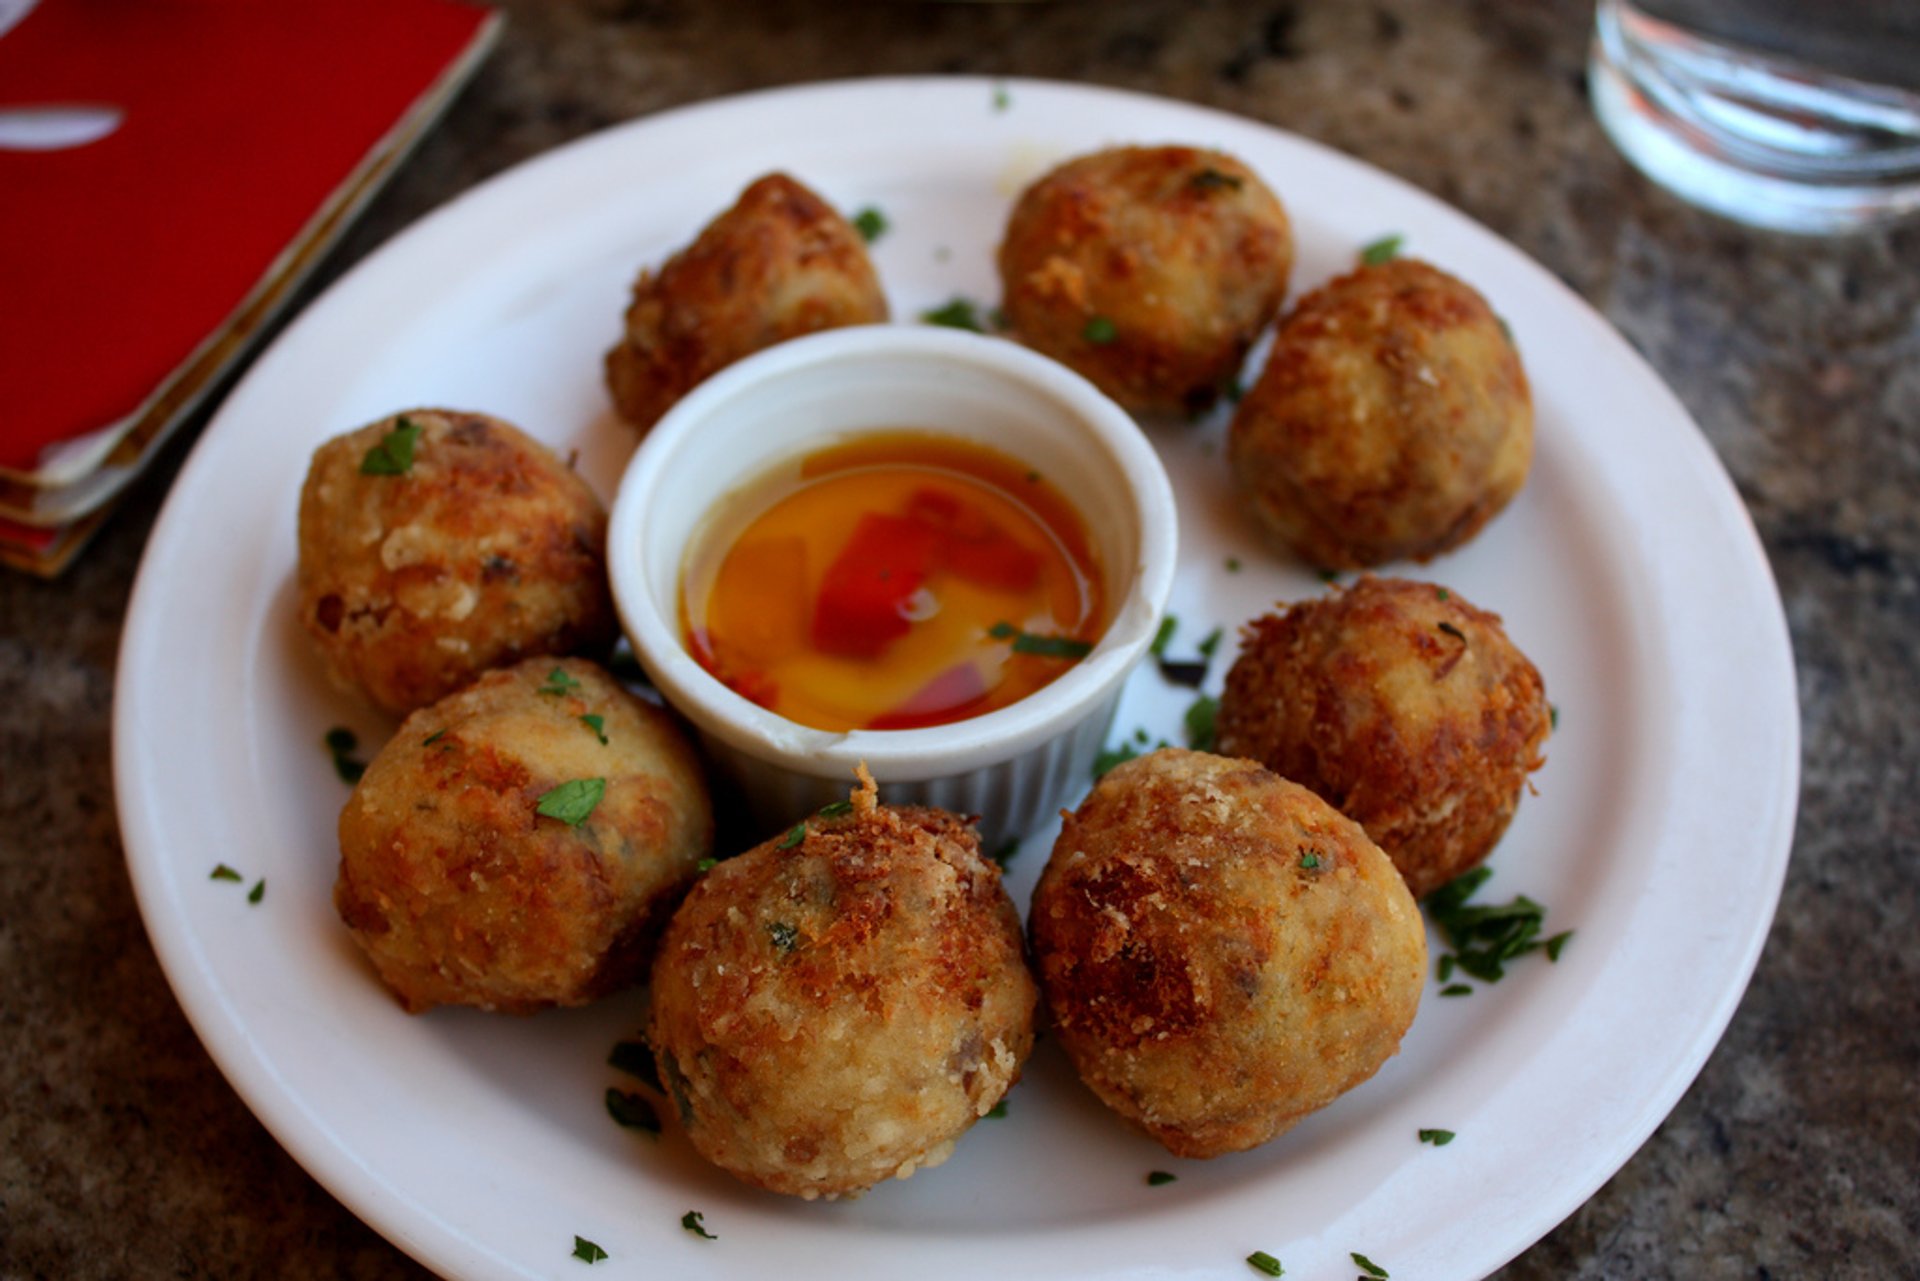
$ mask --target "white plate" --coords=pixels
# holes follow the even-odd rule
[[[153,532],[124,637],[115,714],[115,765],[123,834],[147,927],[180,1001],[221,1068],[267,1127],[325,1186],[402,1248],[454,1277],[570,1275],[576,1233],[608,1251],[595,1275],[842,1277],[965,1274],[1048,1277],[1249,1275],[1243,1257],[1264,1249],[1302,1277],[1352,1276],[1351,1250],[1426,1281],[1484,1275],[1543,1235],[1622,1165],[1681,1095],[1728,1021],[1762,945],[1786,866],[1797,787],[1797,711],[1785,623],[1762,551],[1732,487],[1684,410],[1611,328],[1535,264],[1477,225],[1400,182],[1313,144],[1241,118],[1108,90],[1016,81],[929,79],[839,83],[725,100],[636,122],[542,156],[453,201],[357,266],[265,353],[205,433]],[[390,728],[328,690],[293,619],[294,506],[309,454],[324,438],[410,405],[485,408],[570,451],[606,497],[633,440],[611,416],[599,373],[634,273],[682,244],[760,172],[785,167],[848,211],[877,206],[892,226],[874,248],[898,318],[960,296],[993,301],[992,251],[1014,192],[1051,161],[1121,141],[1183,141],[1226,148],[1261,172],[1291,209],[1300,245],[1295,292],[1330,277],[1384,232],[1478,286],[1513,327],[1538,397],[1538,461],[1517,503],[1467,548],[1419,571],[1504,616],[1563,714],[1546,766],[1495,857],[1486,899],[1527,892],[1576,935],[1557,966],[1532,956],[1468,999],[1427,998],[1401,1053],[1375,1079],[1264,1149],[1210,1162],[1178,1162],[1101,1111],[1045,1041],[1003,1118],[979,1124],[947,1165],[844,1204],[805,1204],[751,1191],[700,1162],[675,1132],[659,1141],[616,1128],[602,1109],[609,1047],[639,1023],[635,997],[524,1021],[451,1010],[411,1019],[382,992],[333,915],[334,822],[345,793],[319,743],[328,726],[349,723],[372,745]],[[1284,600],[1323,590],[1314,574],[1265,554],[1228,495],[1219,418],[1153,434],[1175,481],[1183,525],[1174,656]],[[1140,726],[1175,741],[1190,695],[1143,671],[1128,689],[1115,734]],[[1034,832],[1013,865],[1009,888],[1024,905],[1054,832]],[[719,1240],[699,1240],[679,1224],[695,1208]],[[1415,1141],[1423,1126],[1458,1132],[1444,1149]],[[219,861],[242,871],[247,886],[208,879]],[[1229,638],[1208,681],[1216,691],[1233,648]]]

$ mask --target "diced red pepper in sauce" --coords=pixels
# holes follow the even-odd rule
[[[988,687],[977,665],[968,661],[952,667],[930,681],[898,707],[873,719],[866,727],[877,730],[898,730],[950,723],[970,715],[969,705],[986,700]]]
[[[908,515],[941,533],[942,567],[961,579],[989,589],[1013,592],[1028,592],[1038,583],[1042,568],[1041,557],[1012,537],[978,507],[948,492],[921,488],[909,498]]]
[[[825,573],[813,618],[812,637],[815,647],[828,654],[871,659],[910,630],[909,604],[934,567],[937,535],[929,526],[907,517],[878,513],[863,514],[851,537]]]

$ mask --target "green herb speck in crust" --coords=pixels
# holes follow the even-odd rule
[[[805,838],[807,831],[807,824],[802,821],[789,830],[778,844],[776,848],[783,850],[790,849],[800,844]]]
[[[1113,342],[1117,336],[1117,327],[1111,318],[1096,314],[1086,322],[1082,332],[1083,339],[1091,344],[1102,345]]]
[[[583,778],[566,781],[545,793],[537,800],[536,811],[539,815],[556,819],[576,828],[589,817],[604,795],[606,787],[605,778]]]
[[[549,673],[544,684],[538,687],[536,692],[545,695],[563,695],[579,688],[581,683],[560,667],[555,667]]]
[[[824,818],[837,818],[846,816],[852,812],[853,807],[851,800],[837,800],[822,807],[817,812],[818,816]]]
[[[396,426],[385,434],[362,458],[359,471],[367,475],[403,475],[409,472],[414,462],[415,447],[422,429],[405,415],[400,415],[396,422]]]
[[[607,745],[609,740],[604,731],[604,718],[597,714],[583,714],[577,719],[594,734],[602,745]]]

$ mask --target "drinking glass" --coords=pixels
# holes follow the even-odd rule
[[[1866,229],[1920,211],[1920,0],[1598,0],[1588,78],[1597,118],[1624,154],[1649,177],[1695,204],[1744,223],[1789,232],[1826,235]]]

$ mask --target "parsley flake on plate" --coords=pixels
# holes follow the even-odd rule
[[[702,1212],[690,1210],[682,1216],[681,1225],[684,1229],[706,1240],[718,1240],[717,1236],[707,1231],[703,1223],[703,1216]]]
[[[608,1087],[604,1096],[606,1109],[615,1122],[624,1128],[639,1129],[655,1135],[661,1134],[661,1122],[656,1110],[650,1101],[638,1093],[621,1090],[615,1087]]]
[[[218,863],[211,873],[209,879],[216,880],[239,882],[244,879],[238,871],[223,863]]]
[[[658,1092],[664,1092],[653,1053],[649,1044],[643,1040],[624,1040],[616,1043],[609,1055],[608,1064],[618,1070],[634,1077]]]
[[[919,318],[923,322],[940,326],[967,330],[978,333],[986,332],[979,318],[976,305],[968,299],[956,297],[944,305],[923,311]]]
[[[1278,1259],[1265,1251],[1256,1251],[1246,1257],[1246,1262],[1255,1270],[1268,1276],[1277,1277],[1284,1275],[1284,1268]]]
[[[1218,698],[1203,695],[1192,703],[1185,712],[1183,719],[1189,747],[1197,751],[1212,752],[1216,745],[1216,723],[1219,706]]]
[[[1378,1278],[1386,1278],[1390,1276],[1388,1272],[1358,1252],[1350,1252],[1350,1258],[1371,1277]]]
[[[858,211],[850,221],[865,243],[872,244],[889,229],[889,222],[880,210],[869,205]]]
[[[535,811],[540,815],[556,819],[576,828],[589,817],[604,795],[606,787],[605,778],[583,778],[564,782],[545,793],[538,800]]]
[[[265,890],[265,882],[263,878],[256,882],[247,895],[247,900],[250,905],[257,905],[263,901]]]
[[[1455,1132],[1446,1129],[1432,1128],[1422,1128],[1417,1131],[1418,1140],[1423,1143],[1429,1143],[1437,1147],[1445,1146],[1455,1138]]]
[[[1162,1186],[1177,1180],[1177,1176],[1169,1172],[1161,1170],[1155,1170],[1148,1173],[1145,1177],[1145,1181],[1148,1186]]]
[[[574,1246],[571,1257],[585,1262],[590,1265],[609,1258],[607,1252],[597,1244],[580,1236],[574,1235]]]
[[[324,737],[324,743],[338,777],[347,784],[356,784],[364,775],[367,765],[354,755],[359,745],[357,737],[353,731],[344,727],[337,726],[328,730]]]

